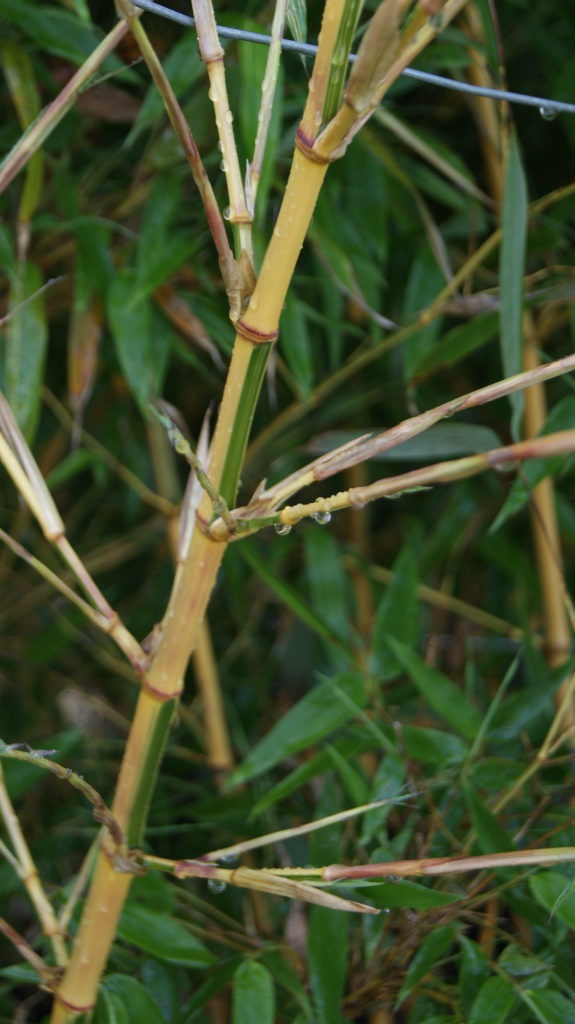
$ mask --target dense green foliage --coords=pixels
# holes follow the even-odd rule
[[[208,615],[237,767],[225,780],[209,766],[193,670],[154,798],[145,849],[161,857],[182,859],[386,797],[391,802],[354,819],[249,854],[249,867],[352,863],[574,845],[572,748],[563,743],[526,779],[555,715],[554,696],[574,662],[550,669],[542,641],[541,597],[529,521],[530,489],[549,472],[554,478],[568,589],[573,587],[575,520],[573,459],[558,458],[504,474],[487,474],[333,516],[329,526],[306,520],[281,537],[269,529],[229,546]],[[70,536],[106,596],[138,639],[162,616],[173,577],[165,517],[127,473],[176,504],[185,487],[185,467],[150,421],[144,406],[157,393],[176,407],[196,438],[208,406],[219,401],[233,336],[216,259],[193,183],[153,86],[128,37],[43,146],[42,156],[0,196],[0,317],[48,281],[51,285],[1,328],[0,379],[54,495]],[[513,108],[517,146],[507,168],[506,210],[512,250],[495,247],[438,316],[403,339],[381,317],[406,328],[497,226],[478,109],[454,92],[402,79],[342,160],[331,166],[284,312],[278,351],[257,411],[239,499],[246,502],[264,476],[272,483],[345,439],[385,427],[521,369],[514,290],[524,285],[543,361],[573,351],[574,195],[525,220],[525,255],[521,245],[522,180],[530,202],[573,181],[575,118],[542,119],[536,108]],[[395,1020],[407,1024],[575,1022],[574,868],[562,865],[333,887],[384,912],[363,918],[232,888],[213,893],[204,881],[174,882],[152,872],[134,882],[93,1021],[316,1023]],[[57,749],[57,760],[79,772],[110,802],[137,688],[118,651],[6,548],[0,554],[0,703],[3,741]],[[50,101],[115,20],[112,3],[1,0],[0,149],[6,153],[22,134],[7,83],[11,68],[25,84],[30,119]],[[29,764],[5,762],[6,781],[42,877],[58,908],[63,905],[98,827],[80,793]],[[574,8],[507,0],[498,12],[509,87],[571,101]],[[518,437],[521,410],[502,399],[433,428],[404,446],[314,487],[314,497],[455,456],[485,451]],[[223,208],[227,201],[207,87],[193,32],[146,14],[145,23],[182,104]],[[255,241],[260,255],[273,228],[305,96],[307,66],[297,55],[285,56],[260,194]],[[242,164],[253,149],[266,49],[226,43],[228,77]],[[35,988],[36,975],[1,937],[0,1020],[47,1020],[49,997]],[[60,565],[2,471],[0,526],[57,571]],[[418,62],[421,68],[466,79],[470,64],[468,25],[462,17]],[[43,954],[47,953],[20,880],[6,861],[0,865],[1,914]],[[575,424],[573,381],[563,376],[547,385],[548,432]],[[216,8],[220,22],[268,31],[273,6],[256,0],[238,7],[227,0]],[[31,224],[25,273],[17,255],[24,199]],[[498,82],[497,37],[489,28],[480,49]],[[416,151],[385,115],[392,114],[421,144]],[[310,5],[308,39],[318,33],[319,5]],[[475,5],[489,26],[489,3]]]

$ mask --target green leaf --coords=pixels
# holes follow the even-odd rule
[[[281,317],[280,340],[280,348],[288,366],[301,390],[301,398],[306,399],[311,392],[314,382],[314,375],[311,338],[308,328],[308,321],[305,314],[306,305],[289,291]]]
[[[255,818],[275,802],[283,799],[291,793],[299,789],[311,779],[323,774],[330,768],[331,758],[326,750],[322,750],[305,761],[263,795],[254,808],[252,813]],[[380,749],[375,739],[361,741],[354,737],[345,736],[330,746],[349,760],[354,756],[376,746]]]
[[[431,303],[446,281],[427,240],[421,246],[418,253],[411,266],[405,297],[403,314],[407,317],[411,314],[417,314]],[[403,347],[404,365],[404,374],[407,382],[416,376],[422,359],[433,350],[441,327],[441,318],[436,318],[428,325],[420,328],[407,340]]]
[[[500,259],[500,339],[503,370],[505,378],[519,373],[522,368],[522,347],[523,283],[525,263],[528,200],[526,183],[516,134],[512,131],[506,170],[502,214],[502,235]],[[517,391],[509,396],[512,412],[512,435],[515,441],[519,440],[524,399],[523,391]]]
[[[16,25],[39,46],[51,54],[71,61],[81,65],[103,39],[103,32],[95,27],[71,13],[46,4],[34,4],[21,0],[0,0],[0,16]],[[113,56],[108,58],[102,66],[105,70],[116,70],[125,67],[117,57]]]
[[[382,758],[376,772],[368,799],[374,802],[380,800],[389,799],[390,803],[379,808],[375,808],[363,815],[362,821],[361,844],[367,844],[382,826],[393,809],[393,798],[399,795],[404,787],[406,779],[406,767],[403,759],[391,753]]]
[[[254,545],[249,542],[243,542],[236,547],[240,554],[248,564],[271,588],[279,597],[286,606],[317,634],[331,640],[339,639],[334,634],[324,617],[313,611],[294,588],[277,574]]]
[[[103,986],[98,993],[98,999],[94,1015],[94,1024],[130,1024],[131,1020],[128,1009],[121,998],[114,993],[109,991]]]
[[[390,636],[388,642],[393,653],[416,687],[432,708],[467,739],[473,739],[481,724],[481,716],[458,687],[441,672],[425,664],[417,654]]]
[[[550,870],[541,872],[530,878],[529,883],[531,891],[536,900],[552,915],[557,917],[571,928],[575,930],[575,893],[572,882],[559,872]]]
[[[354,886],[355,894],[353,898],[361,900],[366,899],[378,907],[387,908],[407,907],[414,909],[424,910],[442,906],[446,906],[461,900],[460,896],[432,889],[408,880],[401,880],[392,882],[375,883],[371,882],[361,888]],[[345,891],[340,894],[346,896]]]
[[[480,945],[464,936],[459,936],[461,950],[458,983],[459,997],[467,1013],[484,982],[489,978],[490,972],[489,959]]]
[[[390,636],[409,646],[414,645],[418,632],[418,617],[419,603],[417,593],[417,566],[411,547],[406,544],[393,565],[393,576],[376,613],[373,631],[373,652],[376,672],[381,681],[387,681],[396,677],[401,671],[401,665],[393,655],[387,642]]]
[[[231,787],[241,784],[258,776],[295,753],[315,744],[341,726],[353,716],[351,704],[361,708],[365,701],[365,681],[363,676],[350,673],[336,676],[333,680],[326,680],[318,684],[289,710],[271,729],[267,735],[255,746],[244,761],[232,774],[227,784]]]
[[[259,122],[258,118],[262,97],[262,85],[264,81],[268,56],[267,47],[242,40],[238,45],[240,82],[239,109],[239,127],[244,145],[247,160],[252,161]],[[259,228],[266,224],[264,217],[282,129],[283,89],[283,68],[279,66],[262,168],[257,192],[255,213],[256,223]],[[241,17],[241,26],[244,30],[260,32],[262,27],[253,18]]]
[[[140,299],[171,277],[192,253],[194,248],[194,241],[189,232],[176,231],[170,227],[179,205],[182,181],[180,174],[175,171],[170,171],[157,177],[149,199],[146,205],[141,227],[137,255],[137,285],[135,299]]]
[[[205,75],[205,66],[197,54],[197,37],[194,29],[184,32],[162,63],[165,72],[177,98],[181,100],[184,94],[201,78]],[[145,96],[141,108],[126,140],[126,146],[130,146],[142,132],[151,127],[158,118],[166,117],[165,106],[156,86],[152,83]]]
[[[464,358],[490,341],[497,335],[499,326],[499,312],[486,312],[475,317],[465,323],[454,328],[442,337],[440,341],[431,348],[421,353],[419,360],[415,362],[412,371],[415,376],[426,376],[436,369],[446,367],[452,367]]]
[[[460,455],[480,453],[501,447],[501,440],[495,431],[490,428],[475,424],[456,422],[436,423],[420,434],[408,439],[392,448],[386,449],[372,456],[372,461],[379,462],[430,461]],[[318,455],[326,453],[357,438],[358,430],[335,430],[325,432],[312,439],[307,447],[310,452]],[[377,426],[371,428],[372,435],[384,433],[383,428]]]
[[[308,960],[313,996],[317,1011],[318,1024],[342,1024],[341,1004],[345,988],[347,972],[348,913],[336,913],[324,907],[312,906],[309,914],[308,937]]]
[[[484,854],[513,850],[515,847],[510,836],[489,809],[471,784],[464,778],[462,782],[463,791],[470,809],[480,848]]]
[[[252,1024],[256,1021],[260,1024],[274,1024],[275,1016],[275,995],[272,977],[268,969],[262,964],[254,960],[247,960],[239,966],[234,975],[232,994],[232,1024]]]
[[[41,288],[43,281],[41,271],[36,264],[29,262],[25,264],[23,276],[17,276],[10,290],[9,309],[15,312],[9,323],[7,330],[5,362],[6,396],[18,423],[30,443],[33,438],[40,406],[48,335],[48,330],[43,295],[38,295],[30,301],[26,301]],[[16,310],[21,303],[27,303]]]
[[[288,0],[286,14],[286,22],[293,39],[298,42],[305,43],[307,36],[307,17],[306,0]]]
[[[427,763],[441,765],[455,764],[464,761],[468,753],[468,747],[459,737],[447,732],[427,727],[420,727],[408,725],[402,727],[401,734],[406,752],[410,758]]]
[[[467,1024],[486,1024],[487,1020],[491,1024],[503,1024],[511,1010],[516,998],[513,988],[507,980],[501,977],[491,977],[481,987],[471,1007],[467,1020]]]
[[[328,623],[335,635],[347,640],[350,634],[349,581],[343,568],[340,550],[332,532],[315,524],[304,532],[305,562],[314,608]]]
[[[125,941],[162,961],[181,964],[191,967],[203,968],[217,962],[217,958],[178,920],[168,915],[149,908],[138,906],[128,903],[123,911],[118,930],[119,936]]]
[[[544,479],[549,475],[556,476],[566,464],[565,456],[558,456],[542,459],[531,459],[524,462],[521,475],[516,478],[506,499],[491,528],[492,533],[501,527],[505,521],[522,509],[531,498],[533,489]],[[568,395],[558,402],[550,412],[540,436],[572,428],[575,421],[575,399],[572,395]]]
[[[155,1002],[148,993],[145,987],[136,979],[127,975],[117,974],[112,974],[104,979],[98,998],[95,1024],[100,1020],[100,1001],[102,1001],[102,1008],[109,1016],[102,1016],[102,1022],[114,1020],[113,1012],[119,1024],[123,1024],[124,1019],[128,1022],[139,1021],[149,1024],[165,1024],[164,1018]]]
[[[423,939],[409,966],[396,1003],[398,1009],[417,985],[429,972],[436,963],[441,960],[453,943],[455,936],[455,929],[451,924],[437,927]]]
[[[530,1008],[536,1012],[542,1024],[575,1024],[575,1007],[572,999],[568,999],[559,992],[548,990],[538,991],[525,990],[522,994],[525,1001]]]
[[[130,388],[141,407],[145,408],[150,398],[158,394],[161,389],[170,347],[170,333],[169,326],[153,307],[150,299],[136,297],[137,282],[134,271],[124,267],[118,272],[109,289],[107,300],[107,311],[119,361]]]

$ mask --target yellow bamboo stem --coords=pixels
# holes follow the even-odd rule
[[[91,1010],[94,1004],[97,987],[116,933],[118,922],[133,875],[119,873],[105,854],[100,852],[88,898],[74,946],[74,954],[79,950],[79,955],[73,955],[70,967],[56,993],[51,1024],[65,1024],[75,1017]]]
[[[545,646],[548,661],[551,667],[558,667],[568,656],[571,648],[572,636],[564,598],[564,582],[562,564],[561,544],[557,520],[553,479],[547,476],[534,490],[532,498],[531,519],[543,611]],[[525,436],[529,438],[537,436],[545,424],[547,413],[544,386],[540,384],[526,392],[524,423]],[[536,369],[540,364],[537,348],[537,339],[532,316],[527,313],[524,318],[524,365],[526,370]],[[562,722],[565,730],[575,726],[575,707],[572,700]],[[560,707],[569,684],[567,679],[559,689],[556,696],[556,703]]]
[[[234,767],[234,761],[226,721],[225,713],[214,653],[209,630],[205,621],[198,631],[197,644],[194,654],[194,668],[203,707],[203,718],[205,729],[209,764],[218,771],[228,772]]]

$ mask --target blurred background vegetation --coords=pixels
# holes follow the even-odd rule
[[[210,609],[210,626],[237,770],[230,783],[210,765],[193,671],[154,799],[146,847],[162,857],[187,857],[386,796],[410,800],[250,856],[250,866],[381,860],[574,843],[571,747],[563,745],[497,810],[536,756],[554,716],[553,696],[571,663],[551,671],[541,641],[541,598],[531,539],[529,489],[544,473],[554,475],[568,591],[574,585],[573,459],[559,459],[521,473],[491,474],[335,516],[329,526],[306,521],[281,538],[269,530],[229,547]],[[130,35],[46,142],[33,168],[0,196],[0,315],[48,285],[1,327],[0,376],[77,548],[107,597],[139,639],[163,614],[173,578],[165,511],[182,497],[185,470],[141,411],[150,393],[161,394],[178,410],[195,439],[210,404],[215,415],[233,337],[215,255],[189,170]],[[441,315],[397,345],[393,325],[408,326],[498,225],[497,199],[486,153],[484,108],[460,94],[403,78],[342,160],[330,168],[283,316],[278,350],[256,416],[239,499],[247,500],[264,476],[272,483],[342,440],[386,426],[503,377],[498,315],[499,252],[496,247]],[[95,1021],[244,1022],[526,1022],[575,1022],[572,868],[550,871],[509,870],[416,883],[382,884],[368,896],[386,911],[367,921],[235,890],[215,894],[202,882],[173,884],[151,875],[135,883]],[[134,680],[117,653],[6,548],[0,552],[0,703],[3,740],[52,749],[110,800],[136,695]],[[478,1],[418,60],[418,67],[466,81],[481,57],[494,81],[519,91],[573,101],[574,8],[516,0],[492,5]],[[8,153],[26,124],[55,96],[116,19],[111,2],[0,0],[0,150]],[[97,831],[89,808],[73,790],[29,765],[7,763],[6,779],[42,876],[60,906]],[[529,222],[526,291],[544,360],[573,351],[574,198],[569,196]],[[322,495],[457,454],[481,451],[511,441],[509,403],[502,400],[444,424],[410,445],[322,485]],[[183,106],[223,209],[227,202],[205,76],[193,31],[148,14],[144,22]],[[307,60],[285,54],[254,234],[262,256],[287,177],[309,69]],[[573,182],[575,117],[543,118],[535,108],[515,107],[502,113],[516,124],[530,201]],[[266,50],[251,43],[226,44],[226,67],[242,165],[253,148]],[[0,1020],[42,1021],[50,1003],[1,939]],[[56,569],[60,566],[3,473],[0,526]],[[7,863],[0,866],[1,914],[43,949],[23,888]],[[256,0],[238,6],[224,0],[215,9],[220,23],[268,32],[274,7]],[[546,387],[551,429],[574,425],[573,381],[562,377]],[[416,651],[421,661],[398,660],[385,640],[390,635]],[[309,5],[307,39],[316,39],[321,5]],[[307,694],[315,695],[298,718],[283,717]]]

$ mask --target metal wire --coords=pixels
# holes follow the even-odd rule
[[[519,93],[496,89],[483,88],[437,75],[407,68],[402,74],[408,77],[454,91],[538,108],[542,117],[547,120],[552,120],[560,113],[575,114],[575,104]],[[152,0],[132,0],[134,6],[191,28],[195,28],[195,22],[193,18],[166,7]],[[246,41],[266,45],[271,44],[271,36],[223,26],[217,26],[218,33],[223,38]],[[293,40],[282,39],[282,49],[314,57],[318,49],[315,45],[299,43]],[[356,55],[351,54],[350,61],[356,60]]]

